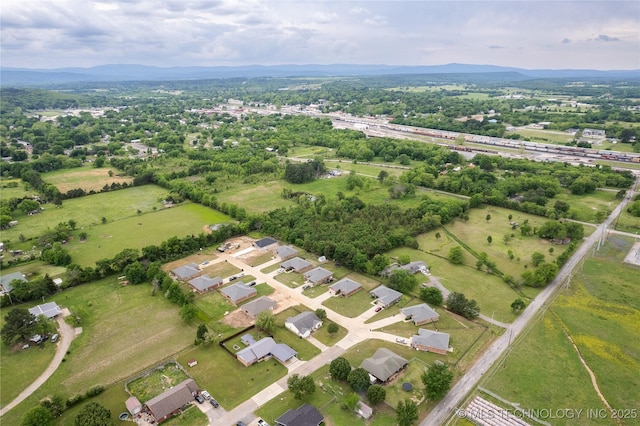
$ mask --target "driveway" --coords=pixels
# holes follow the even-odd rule
[[[12,401],[0,410],[0,417],[27,398],[41,386],[56,370],[61,363],[67,352],[72,342],[76,335],[76,330],[63,319],[70,314],[66,308],[61,315],[56,320],[59,326],[59,338],[54,357],[49,365],[43,373],[32,383],[26,388]]]

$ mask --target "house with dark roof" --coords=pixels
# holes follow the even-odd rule
[[[355,281],[348,278],[344,278],[328,287],[331,294],[335,296],[340,295],[344,297],[348,297],[358,291],[362,289],[362,285]]]
[[[298,250],[290,246],[280,246],[275,250],[276,254],[281,260],[281,261],[285,261],[290,259],[298,255]]]
[[[395,290],[389,288],[383,285],[381,285],[370,292],[371,296],[375,299],[375,303],[380,306],[386,308],[400,301],[402,297],[402,293]]]
[[[194,396],[198,391],[198,387],[196,383],[193,379],[187,379],[148,401],[145,405],[147,410],[155,419],[157,423],[161,423],[176,414],[184,407],[194,400]]]
[[[272,357],[284,364],[296,356],[297,352],[285,344],[281,343],[280,344],[276,343],[272,337],[266,337],[256,342],[251,335],[245,335],[243,338],[243,343],[254,341],[245,348],[236,353],[236,357],[243,365],[248,366],[261,361],[266,360]]]
[[[322,284],[331,281],[333,278],[333,274],[332,272],[321,267],[317,267],[305,273],[304,274],[304,279],[313,286]]]
[[[208,275],[204,275],[192,279],[188,281],[189,286],[195,291],[200,294],[201,294],[219,287],[222,286],[223,282],[222,278],[218,277],[212,278]]]
[[[184,281],[188,280],[200,274],[200,270],[196,263],[190,263],[173,269],[172,268],[171,273],[178,279]]]
[[[286,412],[275,420],[277,426],[318,426],[322,423],[324,419],[321,413],[314,407],[308,404],[304,404],[295,410],[291,409]]]
[[[49,302],[44,304],[38,305],[32,308],[29,308],[28,311],[37,318],[39,315],[43,315],[50,319],[54,318],[62,313],[62,311],[58,305],[54,302]]]
[[[405,368],[408,364],[407,360],[401,357],[390,350],[385,348],[379,348],[372,357],[365,359],[362,363],[360,367],[366,370],[369,374],[371,379],[371,383],[379,382],[386,383],[392,379],[397,374]]]
[[[301,338],[306,338],[310,336],[313,331],[315,331],[321,327],[323,323],[317,315],[313,312],[307,311],[308,312],[303,312],[293,317],[289,317],[285,322],[285,327]]]
[[[20,281],[27,282],[26,276],[22,273],[20,271],[0,276],[0,293],[10,293],[13,289],[12,282],[17,280]]]
[[[416,326],[430,322],[434,322],[439,320],[439,314],[433,309],[425,303],[417,305],[400,309],[400,312],[404,315],[406,320],[411,320]]]
[[[271,246],[278,243],[277,240],[274,239],[270,237],[266,237],[256,241],[252,244],[256,248],[265,250],[267,249]]]
[[[420,328],[417,335],[412,335],[411,347],[417,350],[438,353],[444,355],[448,354],[450,335],[446,333],[423,329]]]
[[[299,257],[295,257],[284,262],[279,266],[286,271],[294,270],[292,271],[299,273],[303,273],[313,268],[313,264]]]
[[[273,310],[277,304],[275,301],[265,296],[263,296],[247,303],[242,306],[242,310],[253,319],[259,314],[264,311]]]
[[[249,287],[243,283],[239,282],[221,289],[220,291],[222,295],[226,298],[232,303],[237,305],[237,304],[257,295],[257,290],[253,287]]]

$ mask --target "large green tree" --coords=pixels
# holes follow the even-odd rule
[[[287,382],[289,391],[294,395],[294,398],[299,400],[304,398],[305,396],[313,394],[315,391],[315,384],[313,380],[310,376],[304,376],[302,377],[297,374],[292,374],[294,375],[290,376]]]
[[[367,390],[367,397],[372,405],[376,405],[381,402],[386,398],[386,390],[380,385],[375,384],[370,386]]]
[[[76,417],[74,422],[75,426],[109,426],[113,425],[111,418],[111,412],[99,403],[95,402],[90,402],[83,406]]]
[[[476,319],[479,315],[480,309],[475,300],[471,299],[472,300],[467,299],[465,295],[461,293],[455,292],[451,292],[447,298],[447,309],[468,319]]]
[[[454,246],[456,247],[452,247],[449,251],[448,258],[452,264],[462,264],[464,260],[464,253],[461,247],[459,246]]]
[[[264,331],[270,333],[274,330],[276,325],[276,321],[274,315],[269,311],[263,311],[256,316],[255,322],[255,326]]]
[[[48,409],[42,406],[38,406],[33,408],[25,413],[22,419],[21,426],[54,426],[54,417]]]
[[[347,377],[347,381],[352,388],[357,392],[361,392],[366,390],[370,386],[370,382],[369,373],[365,370],[360,367],[355,369],[354,369],[349,373]]]
[[[38,324],[34,315],[29,312],[26,308],[15,308],[8,313],[5,317],[5,323],[1,330],[3,342],[7,345],[13,343],[16,338],[25,341],[37,332]]]
[[[338,357],[331,361],[329,368],[329,372],[334,380],[340,380],[345,381],[352,369],[351,365],[347,359],[343,357]]]
[[[435,287],[420,288],[420,299],[431,305],[440,306],[443,301],[443,296],[441,290]]]
[[[409,399],[405,399],[404,401],[399,401],[397,406],[396,411],[398,426],[411,426],[415,424],[419,417],[418,407],[413,401]]]
[[[436,363],[431,366],[422,374],[421,378],[425,388],[425,394],[429,399],[433,401],[441,399],[449,391],[453,378],[453,373],[449,369],[447,365],[443,363]]]
[[[417,284],[417,278],[410,272],[406,270],[402,269],[395,269],[392,273],[389,279],[389,287],[403,293],[410,293],[414,289]]]

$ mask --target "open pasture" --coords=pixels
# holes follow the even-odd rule
[[[548,205],[552,207],[556,200],[563,201],[567,203],[571,206],[568,214],[570,218],[584,222],[597,223],[601,223],[603,219],[607,217],[610,212],[617,206],[620,201],[615,198],[617,190],[613,191],[609,190],[598,190],[593,193],[584,195],[573,195],[567,190],[562,190],[555,198],[550,200]],[[589,227],[585,227],[585,231],[590,231]]]
[[[31,216],[20,216],[18,225],[2,231],[4,241],[17,241],[20,234],[28,239],[39,236],[46,230],[62,222],[73,220],[77,221],[77,228],[87,231],[89,227],[100,225],[103,217],[109,222],[116,221],[137,215],[138,210],[143,213],[152,212],[163,207],[161,201],[168,195],[168,191],[155,185],[147,185],[92,195],[63,201],[65,202],[59,208],[52,204],[45,204],[42,213]]]
[[[229,217],[213,209],[197,204],[185,204],[176,207],[130,217],[85,229],[89,238],[85,241],[75,239],[67,245],[74,262],[84,266],[92,266],[97,260],[113,257],[125,248],[141,249],[146,246],[159,244],[172,237],[182,237],[192,234],[196,235],[202,233],[205,225],[230,221]]]
[[[110,186],[113,182],[120,184],[125,183],[129,184],[134,180],[130,177],[126,177],[118,176],[119,171],[117,169],[108,167],[98,168],[87,166],[78,168],[57,170],[43,174],[42,177],[45,182],[52,184],[57,187],[61,193],[65,193],[70,190],[80,188],[87,192],[92,190],[99,191],[106,185]]]
[[[38,195],[37,191],[30,189],[26,189],[25,184],[22,180],[18,179],[14,179],[0,178],[0,198],[6,200],[13,198],[22,198],[27,196]]]

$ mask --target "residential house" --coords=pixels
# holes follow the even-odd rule
[[[402,297],[402,293],[395,290],[389,288],[383,285],[381,285],[375,289],[370,292],[371,296],[376,299],[375,302],[378,305],[386,308],[400,301]]]
[[[275,250],[276,254],[281,260],[281,261],[285,261],[293,258],[297,256],[298,254],[298,250],[290,246],[280,246]]]
[[[386,348],[379,348],[372,357],[365,359],[362,363],[360,367],[364,369],[369,373],[372,383],[378,382],[386,383],[407,366],[408,361]]]
[[[340,295],[344,297],[348,297],[358,291],[362,289],[362,285],[359,283],[348,278],[345,278],[329,286],[329,291],[333,296]]]
[[[308,404],[304,404],[294,411],[292,408],[276,419],[276,426],[318,426],[322,423],[324,419],[321,413],[314,407]]]
[[[416,261],[403,265],[394,264],[382,271],[380,275],[387,277],[391,275],[395,270],[400,269],[405,270],[413,274],[420,272],[424,272],[428,271],[426,263],[422,261]]]
[[[259,240],[255,241],[252,245],[256,248],[264,250],[268,249],[271,246],[278,243],[277,240],[274,239],[270,237],[266,237]]]
[[[301,338],[306,338],[310,336],[313,331],[315,331],[321,327],[323,323],[317,315],[313,312],[307,311],[299,314],[294,317],[289,317],[285,322],[285,327]]]
[[[309,262],[299,257],[295,257],[284,262],[279,266],[286,271],[294,270],[292,271],[299,273],[303,273],[313,268],[313,265]]]
[[[332,272],[321,267],[317,267],[305,273],[304,272],[304,277],[307,282],[314,286],[329,282],[333,279],[333,274]]]
[[[425,303],[417,305],[400,309],[401,313],[405,316],[406,320],[412,320],[415,326],[421,325],[428,322],[434,322],[439,320],[439,314]]]
[[[13,289],[12,282],[17,280],[20,281],[27,282],[26,276],[22,273],[20,271],[0,276],[0,293],[10,293]]]
[[[241,282],[231,285],[220,290],[221,294],[234,304],[236,305],[248,299],[256,296],[257,292],[255,288],[246,286],[244,283]]]
[[[198,391],[198,387],[196,383],[193,379],[187,379],[148,401],[145,405],[147,410],[155,419],[157,423],[161,423],[176,414],[184,407],[194,400],[194,396]]]
[[[54,302],[47,302],[49,303],[41,304],[27,310],[36,317],[40,315],[45,315],[49,320],[61,314],[63,312],[58,305]]]
[[[247,303],[242,306],[242,310],[253,319],[259,314],[264,311],[273,310],[277,304],[275,301],[265,296],[263,296]]]
[[[195,278],[188,281],[189,286],[198,293],[201,294],[214,289],[218,287],[222,286],[223,282],[222,278],[218,277],[212,278],[208,275],[204,275]]]
[[[172,268],[171,273],[178,279],[184,281],[188,280],[200,274],[200,269],[196,263],[190,263],[173,269]]]
[[[438,353],[444,355],[448,353],[450,336],[446,333],[423,329],[419,329],[418,334],[412,336],[411,347],[417,350]]]
[[[243,365],[248,366],[261,361],[268,359],[272,357],[284,364],[296,356],[297,352],[284,343],[277,344],[272,337],[266,337],[256,342],[252,335],[245,335],[243,338],[243,343],[250,343],[250,345],[236,353],[236,357]]]

